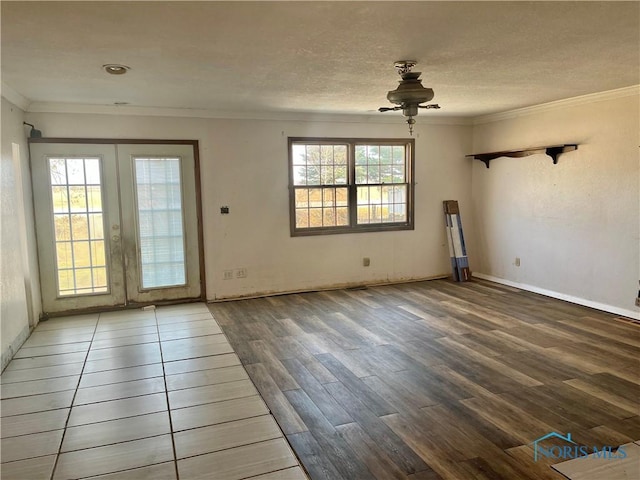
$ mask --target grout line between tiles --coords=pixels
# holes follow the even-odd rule
[[[76,389],[78,388],[66,388],[68,389],[53,391],[51,392],[49,391],[41,393],[36,393],[20,395],[12,397],[1,398],[0,400],[12,400],[14,399],[30,397],[38,395],[45,395],[50,394],[61,393]],[[13,416],[24,415],[32,413],[40,413],[38,412],[28,412],[26,413],[20,413],[12,415],[2,416],[2,418],[8,418]],[[68,407],[61,407],[57,408],[53,408],[41,411],[43,412],[62,409]],[[53,377],[56,378],[62,378],[60,377]],[[5,384],[8,385],[13,385],[11,384]],[[20,383],[19,381],[15,383]]]
[[[119,370],[127,368],[132,368],[139,367],[156,364],[162,362],[153,362],[151,363],[146,363],[127,366],[114,368],[110,368],[108,369],[95,371],[87,372],[87,374],[99,373],[116,370]],[[89,362],[97,362],[105,360],[109,360],[109,358],[104,359],[96,360],[92,360]],[[84,374],[84,365],[82,373]],[[122,382],[115,382],[118,383],[124,383]]]
[[[151,376],[146,376],[143,378],[138,378],[129,380],[117,381],[110,381],[109,383],[105,383],[96,385],[91,385],[87,387],[81,387],[82,389],[99,387],[113,385],[135,381],[157,378],[163,377],[161,375],[155,375]],[[90,375],[96,373],[102,373],[108,371],[103,371],[99,372],[94,372],[88,373],[85,375]],[[121,370],[128,368],[137,368],[135,367],[125,367]],[[142,366],[153,365],[153,364],[142,365]],[[159,361],[158,364],[162,364]],[[119,370],[118,368],[114,370]]]
[[[133,395],[124,396],[116,398],[77,404],[77,405],[72,404],[72,407],[80,407],[92,405],[98,405],[104,403],[111,402],[119,400],[123,400],[136,398],[143,397],[151,395],[165,393],[158,390],[158,392],[144,393]],[[83,390],[87,388],[97,388],[105,386],[114,385],[113,383],[108,385],[102,385],[94,387],[85,387]],[[132,417],[144,415],[143,413],[139,415],[133,415]],[[90,422],[93,423],[103,423],[101,422]],[[127,382],[120,382],[123,383],[129,383]],[[150,412],[153,413],[159,413],[157,412]],[[159,378],[158,376],[153,378]],[[146,380],[145,378],[141,380]],[[138,381],[137,379],[133,381]],[[75,395],[74,398],[75,401]]]
[[[50,476],[50,480],[53,480],[61,453],[62,446],[67,430],[68,425],[73,408],[73,404],[75,400],[90,351],[91,351],[91,345],[95,336],[98,327],[100,316],[98,313],[94,328],[85,357],[76,385],[76,387],[69,407],[69,411],[63,428],[63,433],[61,437],[53,467]]]
[[[129,472],[157,465],[160,465],[165,463],[169,463],[169,461],[159,462],[153,463],[138,467],[132,469],[130,468],[119,470],[114,471],[107,474],[100,473],[100,474],[93,475],[82,477],[75,478],[75,480],[89,480],[101,477],[105,475],[111,475],[125,472]]]
[[[76,375],[59,375],[61,376],[57,376],[42,378],[32,379],[28,380],[24,380],[13,382],[0,382],[0,386],[4,385],[8,385],[29,382],[38,381],[49,380],[58,378],[62,378],[67,377],[74,376]],[[37,368],[49,368],[47,367],[34,367]],[[30,369],[23,369],[26,370],[32,370]],[[83,369],[84,367],[84,362],[83,364]],[[86,363],[86,358],[85,361]],[[81,362],[76,362],[79,363]],[[52,392],[47,392],[50,393]]]
[[[257,445],[263,443],[269,442],[275,440],[281,439],[288,444],[288,442],[286,438],[279,436],[275,436],[277,437],[273,437],[232,446],[231,447],[227,447],[212,451],[200,453],[193,455],[186,456],[179,459],[180,461],[217,453],[236,449],[253,445]],[[270,472],[263,472],[259,475],[263,475]],[[295,457],[297,461],[297,457],[293,456]]]
[[[258,414],[256,415],[252,415],[238,419],[234,420],[228,420],[212,424],[202,425],[200,426],[187,428],[180,430],[175,431],[175,433],[180,433],[187,432],[199,429],[228,424],[245,420],[253,419],[267,416],[273,419],[273,415],[267,411],[267,413]],[[204,404],[207,405],[213,405],[211,404]],[[252,442],[255,443],[260,443],[258,442]]]
[[[70,453],[79,451],[105,447],[122,444],[130,442],[136,442],[136,441],[159,437],[166,435],[168,433],[159,433],[161,434],[149,435],[142,438],[136,438],[128,440],[117,441],[115,442],[88,447],[77,448],[72,450],[67,450],[60,453]],[[150,465],[145,465],[137,468],[142,468]],[[132,417],[124,417],[127,418],[134,418]],[[157,413],[163,413],[161,412],[154,412]],[[90,425],[96,425],[94,424],[87,424]],[[161,463],[167,463],[165,462],[158,462]],[[97,474],[100,475],[105,475],[103,474]],[[73,426],[69,428],[74,428]],[[129,470],[128,468],[124,470]],[[113,473],[112,471],[108,473]]]
[[[165,396],[169,421],[170,432],[173,454],[173,458],[176,480],[180,480],[178,468],[177,452],[176,448],[172,415],[171,406],[169,402],[169,393],[167,383],[167,376],[165,370],[165,364],[163,354],[162,342],[159,340],[160,358],[162,367],[164,387],[165,387]],[[155,322],[158,338],[160,338],[160,334],[157,314],[155,309],[154,312]]]
[[[304,470],[301,465],[298,465],[294,466],[286,467],[264,473],[261,473],[247,477],[244,477],[240,480],[249,480],[257,478],[266,474],[272,474],[285,471],[294,468],[300,468],[304,473]]]
[[[61,429],[59,428],[51,428],[49,429],[45,429],[37,432],[31,433],[25,433],[17,435],[13,435],[5,437],[1,437],[1,440],[14,439],[21,437],[43,433],[46,433],[56,431]],[[45,454],[47,455],[43,455],[41,456],[54,455],[52,454]],[[28,457],[31,458],[38,458],[36,457]],[[54,411],[55,409],[53,410],[48,410],[50,411]],[[3,417],[6,418],[11,418],[9,417]],[[40,412],[35,412],[38,413],[42,413]],[[4,463],[8,463],[6,462],[1,462]],[[13,460],[11,461],[15,461],[17,460]],[[29,414],[24,414],[27,415]]]
[[[236,380],[229,380],[220,382],[210,383],[199,385],[192,386],[172,389],[170,392],[180,392],[185,390],[189,390],[195,388],[206,387],[214,385],[225,385],[231,383],[239,382],[248,380],[248,378],[243,378]],[[218,403],[216,402],[209,402],[212,403]],[[218,370],[216,369],[210,369],[213,370]],[[182,374],[176,374],[179,375],[184,375]],[[222,367],[225,368],[227,367]],[[249,396],[251,395],[246,395]]]
[[[134,415],[130,415],[109,419],[96,421],[69,426],[65,425],[65,429],[81,427],[92,425],[97,425],[97,424],[110,422],[118,420],[135,418],[153,414],[160,413],[164,412],[166,410],[156,410]],[[83,407],[86,405],[79,405],[75,407]],[[156,394],[160,394],[164,392],[159,392]],[[124,443],[122,442],[115,442],[118,443]],[[97,402],[100,403],[105,403],[103,402]],[[153,393],[149,395],[154,395]],[[94,403],[90,405],[95,405]],[[128,439],[124,441],[129,441]]]
[[[262,396],[256,388],[257,393],[244,395],[236,397],[225,399],[209,402],[202,403],[198,403],[191,405],[176,407],[171,410],[176,411],[183,410],[189,408],[199,407],[207,405],[213,405],[227,401],[236,400],[257,396],[262,400],[266,407],[269,414],[272,414]],[[211,384],[200,386],[203,387],[212,386],[217,384]],[[249,379],[240,380],[240,381],[245,381]],[[199,387],[192,387],[195,388],[201,388]],[[231,383],[230,381],[226,383]],[[186,388],[182,390],[187,390]]]

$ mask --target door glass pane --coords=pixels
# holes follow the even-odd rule
[[[186,270],[185,259],[181,175],[181,162],[179,157],[149,158],[135,157],[135,182],[137,202],[137,215],[141,279],[141,285],[143,289],[186,285]]]
[[[102,293],[108,293],[108,282],[105,258],[102,189],[99,158],[49,158],[49,172],[53,210],[57,279],[57,296],[67,296]]]

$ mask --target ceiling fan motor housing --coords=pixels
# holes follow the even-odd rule
[[[387,99],[392,103],[397,104],[402,106],[404,115],[417,115],[417,106],[421,103],[430,101],[434,97],[434,93],[432,89],[423,87],[422,82],[419,78],[422,72],[406,72],[401,74],[402,79],[396,89],[388,92]],[[403,109],[411,109],[415,113],[405,113]]]

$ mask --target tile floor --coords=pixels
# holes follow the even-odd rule
[[[279,428],[205,304],[200,303],[143,310],[86,315],[53,319],[40,323],[0,377],[1,451],[1,476],[3,480],[73,479],[89,477],[103,479],[227,479],[294,480],[307,478]]]

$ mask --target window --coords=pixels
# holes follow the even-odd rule
[[[101,161],[100,157],[90,158],[49,157],[48,162],[52,198],[57,278],[57,295],[62,296],[103,293],[108,292],[108,284],[106,262],[104,214],[103,207],[103,186],[101,176]]]
[[[413,229],[413,184],[414,140],[339,139],[289,138],[291,232],[293,236],[306,235]]]
[[[133,157],[135,164],[136,201],[137,211],[138,235],[142,289],[177,286],[186,285],[186,266],[184,246],[184,232],[181,181],[181,158],[163,158]]]

